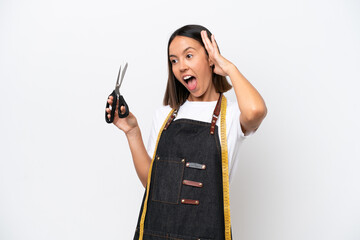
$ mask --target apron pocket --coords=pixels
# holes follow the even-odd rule
[[[152,186],[153,184],[152,199],[154,201],[156,201],[173,204],[178,204],[179,200],[182,183],[183,176],[185,163],[185,159],[177,157],[166,158],[160,156],[156,156],[155,161],[155,165],[154,176]]]

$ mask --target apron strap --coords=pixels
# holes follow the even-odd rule
[[[220,93],[216,106],[213,113],[210,130],[210,134],[214,135],[215,130],[215,126],[218,118],[219,118],[221,107],[222,93]],[[164,130],[166,130],[171,123],[175,118],[177,114],[178,110],[179,109],[174,109],[172,114],[168,119],[163,129]]]
[[[212,134],[213,135],[215,130],[215,126],[220,113],[221,107],[222,93],[220,93],[219,100],[218,98],[217,104],[214,110],[212,119],[211,123],[210,134]]]
[[[168,119],[163,129],[163,130],[167,130],[168,127],[173,120],[176,116],[178,111],[178,109],[173,109],[173,111],[171,115]]]

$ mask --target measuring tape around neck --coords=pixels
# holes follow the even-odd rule
[[[227,146],[226,127],[226,111],[227,101],[225,97],[225,96],[222,97],[221,106],[221,115],[220,119],[221,119],[220,125],[221,131],[221,150],[222,166],[223,188],[224,213],[225,233],[225,240],[231,240],[231,226],[230,207],[229,184],[228,160],[228,150]]]

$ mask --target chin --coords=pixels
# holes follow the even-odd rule
[[[190,92],[190,96],[194,98],[202,98],[204,95],[204,93],[200,93],[196,92],[194,93]]]

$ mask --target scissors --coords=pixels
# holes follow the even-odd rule
[[[115,113],[117,102],[118,99],[119,101],[118,110],[118,114],[119,118],[124,118],[128,116],[129,114],[129,109],[127,104],[123,97],[120,93],[120,88],[126,71],[128,64],[129,63],[126,63],[123,71],[121,72],[121,64],[120,67],[116,83],[115,88],[111,94],[108,97],[113,96],[113,102],[111,106],[110,120],[107,115],[108,114],[105,110],[105,119],[107,123],[112,123],[114,120]],[[125,112],[123,115],[121,112],[121,106],[125,106]],[[109,108],[109,104],[107,101],[106,108]],[[120,79],[120,73],[121,73],[121,80]],[[120,83],[119,84],[119,79],[120,81]]]

